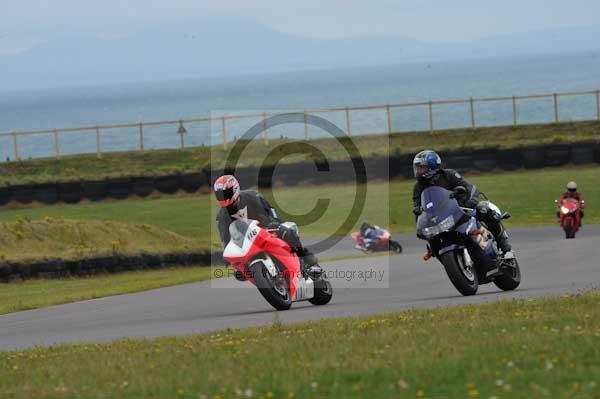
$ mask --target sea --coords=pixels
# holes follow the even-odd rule
[[[600,50],[580,53],[495,59],[404,64],[364,68],[291,72],[277,74],[225,76],[174,81],[162,81],[113,85],[45,89],[36,91],[4,92],[0,87],[0,132],[5,133],[57,128],[59,155],[113,151],[135,150],[140,148],[139,128],[101,129],[98,142],[94,130],[82,132],[60,132],[64,128],[199,118],[214,116],[269,112],[282,112],[349,106],[398,104],[436,100],[510,96],[596,90],[600,88]],[[182,144],[187,147],[217,144],[223,140],[222,122],[184,123],[185,133],[182,140],[178,124],[144,127],[144,149],[177,148]],[[16,155],[13,136],[0,136],[0,161],[10,161],[17,156],[22,159],[55,156],[58,148],[53,133],[18,136]],[[352,111],[348,122],[343,112],[318,113],[352,135],[386,133],[389,127],[386,112],[384,108],[364,111]],[[428,106],[392,108],[390,121],[393,132],[429,130]],[[595,119],[597,115],[596,95],[559,97],[559,117],[561,121]],[[433,106],[433,124],[436,129],[472,126],[470,103]],[[476,126],[507,125],[513,122],[512,101],[474,103]],[[555,117],[552,97],[518,101],[517,113],[518,123],[535,123],[552,122]],[[260,118],[227,121],[226,140],[234,140],[240,137]],[[278,126],[267,132],[270,137],[304,137],[304,127],[296,124]],[[309,138],[320,137],[328,134],[311,125]]]

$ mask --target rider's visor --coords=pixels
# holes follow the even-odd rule
[[[430,169],[426,166],[422,165],[413,165],[414,176],[418,178],[424,176],[429,170]]]
[[[232,188],[227,188],[229,189],[219,190],[215,191],[215,194],[218,201],[222,201],[231,199],[232,198],[234,193],[234,189]]]

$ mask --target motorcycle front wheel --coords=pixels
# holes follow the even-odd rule
[[[464,296],[470,296],[476,294],[478,287],[478,280],[476,272],[473,266],[469,266],[465,260],[464,249],[455,249],[455,250],[447,252],[439,256],[439,260],[443,265],[450,280],[457,290]]]
[[[271,276],[263,262],[257,262],[253,267],[252,274],[256,286],[261,294],[269,304],[278,310],[289,310],[292,304],[292,299],[289,292],[289,285],[284,274],[280,272],[277,276],[273,277]]]
[[[570,239],[574,238],[573,229],[573,224],[571,220],[567,220],[565,223],[565,227],[564,228],[566,239]]]

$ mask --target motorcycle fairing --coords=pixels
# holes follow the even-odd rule
[[[561,201],[560,207],[561,213],[565,215],[573,213],[579,209],[580,208],[579,201],[573,198],[566,198]]]
[[[231,238],[224,251],[223,258],[244,274],[248,276],[247,264],[254,258],[261,260],[268,259],[272,261],[272,256],[284,266],[286,274],[288,275],[290,287],[289,291],[291,296],[294,297],[298,281],[303,279],[300,272],[300,261],[298,257],[287,243],[279,238],[271,234],[260,226],[257,220],[236,220],[230,224],[229,229]],[[255,283],[251,277],[247,279],[252,283]],[[268,265],[264,265],[269,269]]]
[[[456,236],[466,236],[470,237],[472,233],[481,228],[481,223],[474,218],[475,210],[463,210],[455,199],[451,197],[451,192],[439,186],[425,188],[421,196],[423,212],[419,217],[417,223],[417,237],[430,241],[435,237],[434,254],[437,256],[456,249],[463,249],[466,247],[463,241]],[[478,246],[471,249],[479,254],[483,254],[492,259],[496,259],[497,253],[493,245],[494,240],[490,239],[485,252]],[[475,245],[475,239],[471,236],[471,240]],[[444,221],[452,221],[444,225]],[[431,229],[429,235],[426,229]]]
[[[231,238],[224,250],[223,257],[226,258],[237,258],[246,256],[250,250],[258,234],[260,229],[256,220],[250,220],[247,222],[240,220],[236,220],[230,224],[229,229],[230,236]]]
[[[434,186],[424,189],[421,195],[422,212],[417,221],[417,237],[427,240],[437,235],[453,230],[463,233],[467,232],[469,219],[462,210],[457,202],[454,198],[450,198],[452,193],[444,188],[437,186]]]

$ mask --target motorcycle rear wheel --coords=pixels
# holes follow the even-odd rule
[[[274,278],[270,275],[266,267],[262,262],[258,262],[253,267],[252,274],[256,286],[261,294],[269,304],[277,310],[289,310],[292,304],[292,299],[289,292],[289,285],[286,278],[280,273]]]
[[[330,302],[332,298],[333,292],[331,284],[329,281],[322,277],[314,282],[314,297],[308,300],[312,304],[318,306],[324,305]]]
[[[463,249],[458,249],[444,253],[439,256],[439,260],[443,265],[450,280],[456,289],[464,296],[470,296],[476,294],[478,289],[478,280],[476,272],[473,267],[467,267],[464,257]]]
[[[400,243],[396,242],[397,241],[390,240],[389,245],[389,249],[390,251],[398,254],[402,253],[403,249]]]

